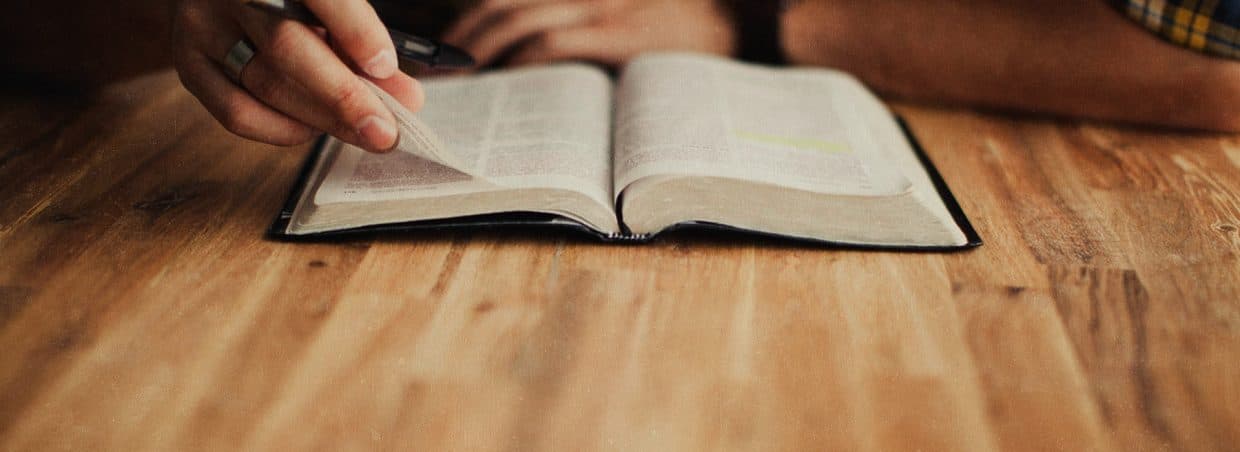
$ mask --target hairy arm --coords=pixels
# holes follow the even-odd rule
[[[913,2],[898,0],[807,0],[788,12],[784,19],[783,45],[792,63],[834,67],[854,74],[885,94],[916,100],[944,101],[1053,114],[1211,130],[1240,131],[1240,62],[1202,55],[1162,41],[1101,1],[1067,2],[1054,0],[1018,1],[955,0],[936,2]]]
[[[125,0],[94,2],[60,2],[38,1],[12,2],[5,14],[0,15],[0,64],[5,72],[49,81],[96,85],[168,67],[171,63],[168,48],[172,2],[168,0]]]

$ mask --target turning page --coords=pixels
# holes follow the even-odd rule
[[[398,133],[398,140],[391,152],[404,152],[429,161],[472,176],[477,176],[473,172],[471,167],[459,160],[455,154],[446,149],[442,142],[429,126],[422,121],[391,95],[368,80],[362,79],[373,93],[377,95],[391,113],[396,121]]]
[[[611,209],[610,155],[611,85],[604,72],[584,65],[563,65],[552,67],[512,71],[474,77],[426,81],[427,106],[417,115],[431,128],[465,171],[458,171],[411,153],[371,154],[347,145],[339,147],[314,198],[315,204],[416,199],[456,194],[529,188],[560,189],[579,192]]]

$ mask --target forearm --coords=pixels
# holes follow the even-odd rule
[[[903,98],[951,102],[1055,114],[1205,129],[1240,130],[1240,63],[1206,56],[1168,44],[1149,34],[1101,2],[955,0],[943,2],[911,2],[895,0],[809,0],[788,12],[784,19],[783,45],[792,63],[828,66],[851,72],[881,92]]]
[[[79,84],[100,84],[170,66],[168,41],[172,2],[168,0],[125,0],[112,2],[52,2],[36,1],[16,2],[0,19],[0,60],[5,72],[46,80]]]

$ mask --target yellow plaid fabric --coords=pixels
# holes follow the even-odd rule
[[[1240,0],[1113,0],[1115,4],[1126,12],[1128,16],[1171,42],[1210,54],[1240,59]]]

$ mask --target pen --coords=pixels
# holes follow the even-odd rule
[[[419,37],[388,28],[387,30],[393,41],[398,55],[404,59],[424,64],[436,68],[467,68],[475,65],[475,59],[464,50],[429,39]],[[302,2],[295,0],[247,0],[246,3],[251,7],[314,27],[323,27],[322,23]]]

